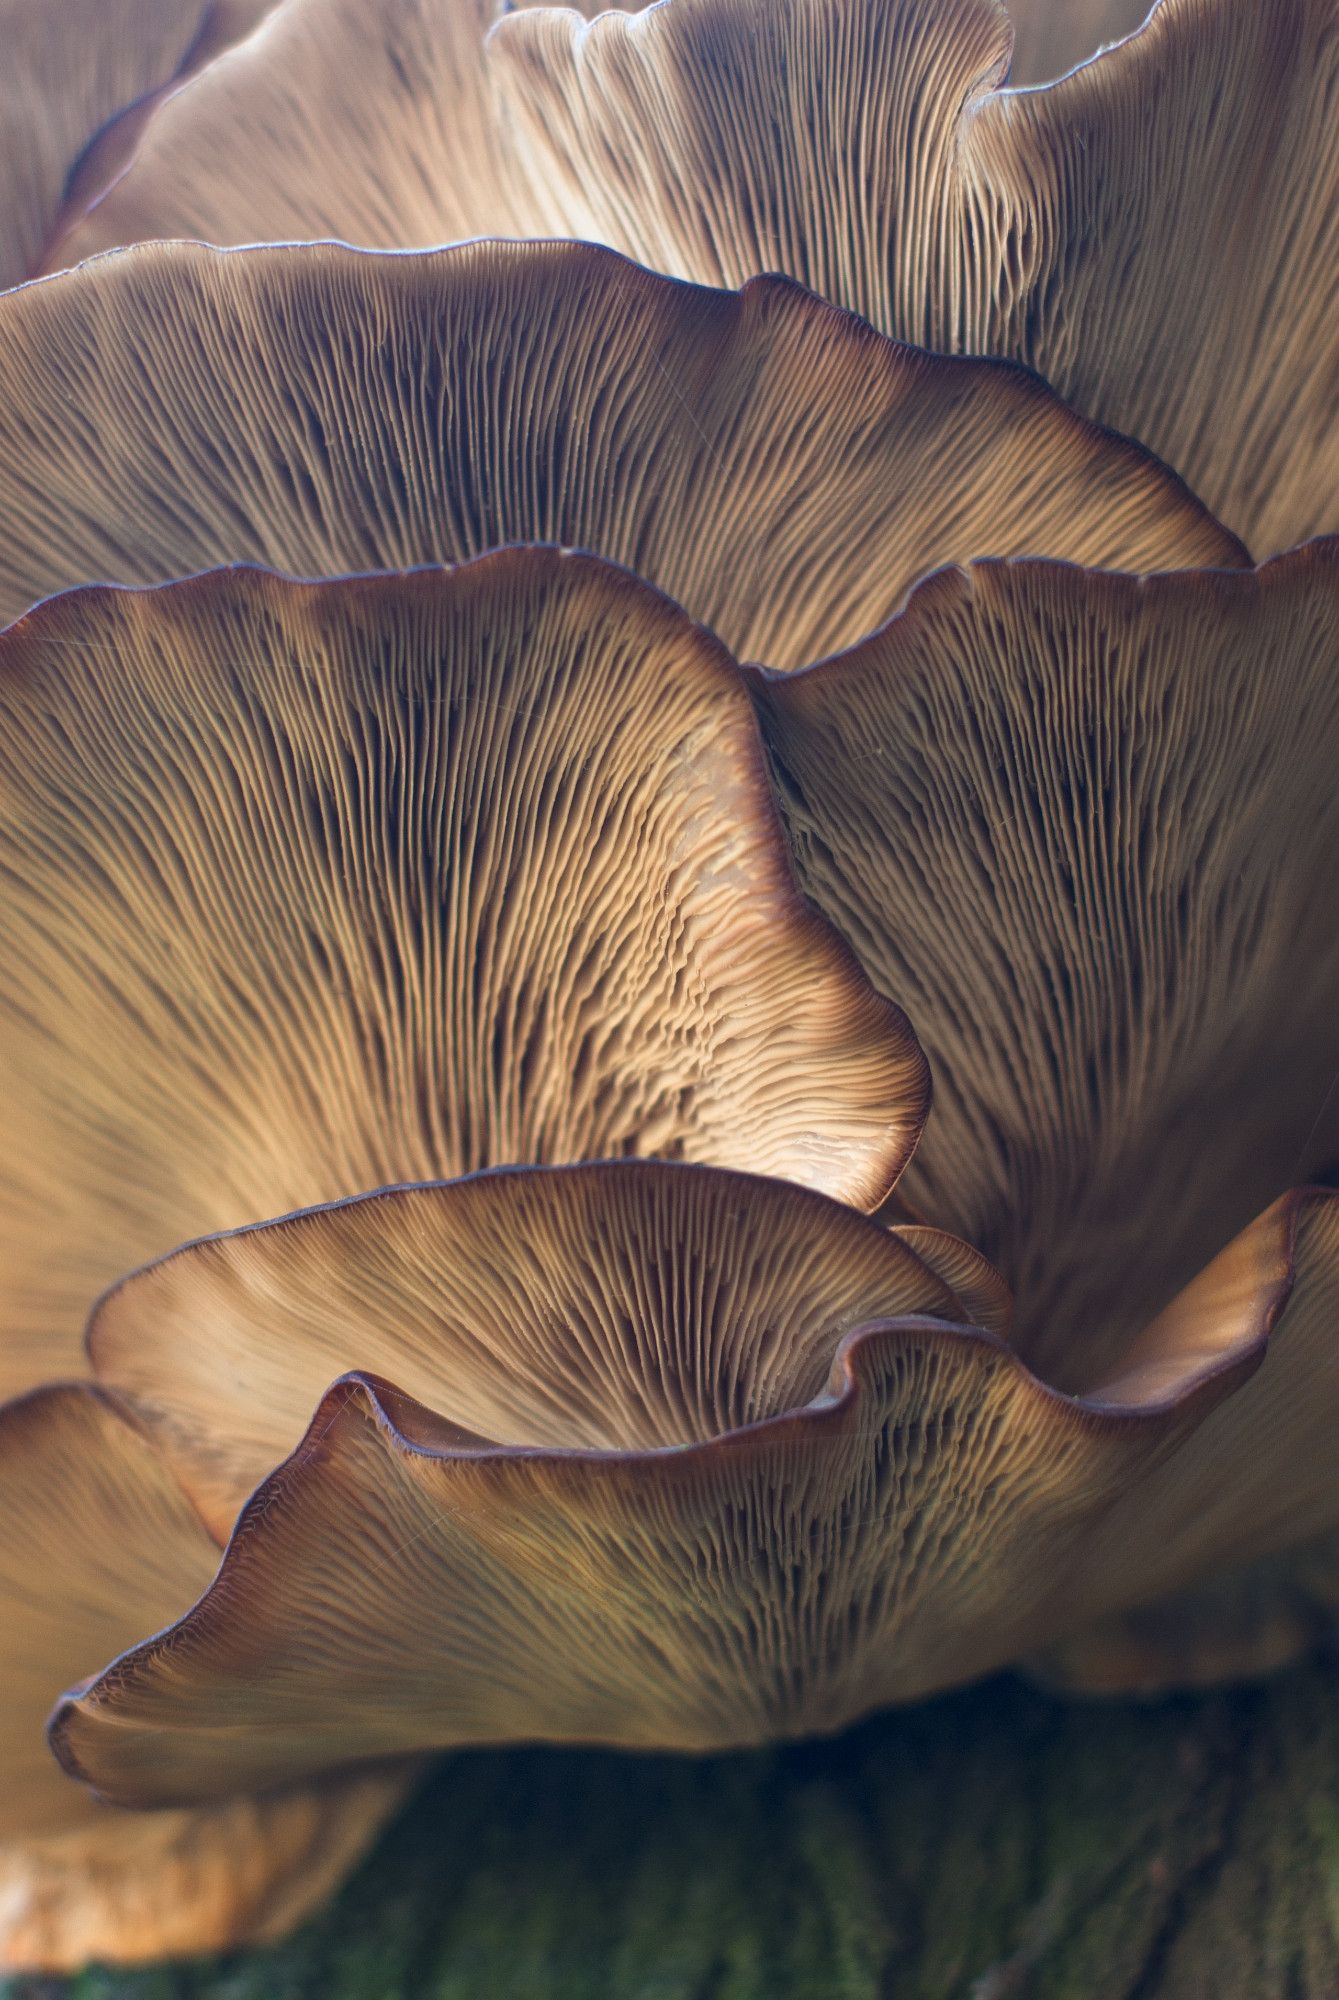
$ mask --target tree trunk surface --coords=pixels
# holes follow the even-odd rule
[[[868,1724],[831,1743],[702,1762],[537,1750],[466,1755],[444,1762],[331,1911],[279,1950],[133,1976],[90,1973],[73,1982],[12,1981],[4,2000],[1326,2000],[1339,1994],[1339,1734],[1332,1669],[1309,1667],[1253,1689],[1142,1706],[1066,1705],[1009,1678]]]

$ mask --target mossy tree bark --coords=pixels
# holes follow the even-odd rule
[[[75,1983],[15,1982],[7,2000],[708,2000],[1325,2000],[1339,1994],[1339,1727],[1332,1671],[1318,1665],[1250,1690],[1141,1707],[1064,1705],[1008,1679],[867,1725],[830,1744],[701,1763],[537,1751],[465,1756],[444,1765],[333,1910],[282,1950],[130,1978],[91,1973]]]

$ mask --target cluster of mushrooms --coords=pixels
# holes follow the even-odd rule
[[[1339,1599],[1339,850],[1339,538],[1339,318],[1339,0],[1164,0],[1147,22],[1125,1],[857,0],[665,0],[638,13],[420,0],[0,0],[0,1396],[0,1965],[62,1969],[274,1938],[330,1894],[437,1751],[524,1739],[699,1752],[815,1733],[1012,1664],[1077,1690],[1153,1688],[1263,1670],[1323,1640]]]

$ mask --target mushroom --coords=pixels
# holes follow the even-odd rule
[[[62,263],[150,235],[230,242],[329,235],[387,248],[437,243],[453,235],[558,234],[605,241],[670,274],[733,287],[758,272],[782,271],[896,336],[930,348],[1010,356],[1035,368],[1075,407],[1157,451],[1259,556],[1334,527],[1339,451],[1330,330],[1339,311],[1339,38],[1333,0],[1162,0],[1144,28],[1049,88],[1005,89],[1013,35],[1000,0],[678,0],[633,13],[526,7],[501,14],[482,46],[481,20],[457,0],[289,0],[261,39],[213,66],[156,114],[127,173],[60,246]]]
[[[1127,1359],[1141,1326],[1264,1205],[1297,1183],[1331,1178],[1339,1144],[1339,955],[1331,874],[1339,833],[1339,540],[1314,544],[1252,572],[1123,578],[1038,562],[976,564],[928,579],[880,634],[791,678],[758,677],[759,700],[803,887],[851,942],[875,985],[907,1007],[932,1061],[936,1111],[899,1191],[916,1212],[972,1241],[997,1265],[1016,1296],[1013,1346],[1049,1382],[1078,1390]],[[1275,1396],[1274,1435],[1296,1447],[1283,1472],[1258,1437],[1224,1430],[1221,1456],[1189,1493],[1169,1467],[1151,1475],[1138,1505],[1164,1504],[1163,1561],[1179,1586],[1183,1556],[1227,1514],[1254,1516],[1239,1538],[1243,1564],[1258,1533],[1302,1550],[1311,1533],[1299,1488],[1322,1480],[1325,1378],[1300,1388],[1266,1364],[1258,1392]],[[1109,1514],[1093,1578],[1117,1557],[1126,1514]],[[1169,1675],[1197,1669],[1171,1657]]]
[[[84,209],[114,175],[122,151],[154,102],[190,76],[222,48],[248,34],[274,0],[58,0],[0,0],[0,46],[4,52],[4,73],[0,83],[0,287],[18,284],[44,265],[67,198]]]
[[[1339,0],[1162,0],[1142,30],[1047,89],[1007,90],[1010,24],[994,0],[718,0],[670,0],[635,17],[611,14],[587,24],[567,9],[524,9],[498,22],[490,50],[540,211],[529,227],[604,239],[660,269],[706,282],[736,284],[757,270],[782,270],[897,336],[928,347],[1008,355],[1032,365],[1077,409],[1140,440],[1176,469],[1258,557],[1339,526],[1339,404],[1334,397],[1334,328],[1339,308]]]
[[[1007,77],[1011,87],[1026,87],[1046,83],[1061,77],[1108,46],[1129,36],[1144,23],[1150,12],[1151,0],[1004,0],[1014,38]]]
[[[872,992],[846,948],[796,890],[743,677],[719,644],[645,584],[591,557],[518,548],[452,570],[308,585],[240,569],[146,591],[91,589],[49,600],[0,639],[0,1189],[0,1375],[6,1394],[75,1369],[86,1306],[116,1275],[193,1234],[400,1180],[447,1176],[495,1163],[649,1154],[743,1165],[875,1206],[916,1144],[929,1096],[924,1061],[900,1010]]]
[[[123,1283],[104,1304],[91,1332],[97,1366],[135,1399],[200,1507],[222,1521],[278,1444],[301,1434],[316,1383],[360,1357],[321,1399],[296,1450],[245,1506],[214,1585],[184,1618],[59,1706],[51,1736],[62,1765],[116,1801],[161,1807],[310,1779],[361,1758],[410,1756],[455,1744],[539,1739],[698,1750],[831,1730],[869,1709],[984,1672],[1071,1625],[1074,1588],[1110,1604],[1162,1564],[1165,1490],[1194,1491],[1222,1469],[1211,1427],[1226,1425],[1286,1472],[1288,1436],[1269,1431],[1270,1371],[1295,1391],[1323,1374],[1332,1411],[1339,1202],[1284,1202],[1227,1249],[1082,1401],[1046,1389],[996,1335],[964,1326],[965,1303],[899,1237],[818,1194],[703,1167],[634,1161],[496,1173],[354,1200],[191,1246]],[[1196,1532],[1205,1561],[1233,1549],[1243,1510],[1225,1501]],[[1315,1441],[1317,1407],[1291,1397],[1286,1431]],[[1332,1518],[1336,1497],[1312,1477],[1308,1497]],[[1120,1548],[1104,1530],[1116,1506],[1125,1507]],[[1298,1295],[1260,1358],[1295,1278]]]
[[[778,279],[754,280],[740,296],[673,284],[598,248],[482,243],[411,257],[377,256],[328,245],[219,252],[188,245],[146,245],[0,299],[0,334],[10,392],[0,405],[0,620],[64,585],[90,580],[153,583],[239,558],[308,577],[464,559],[501,543],[544,541],[587,548],[636,568],[744,655],[791,668],[865,636],[929,568],[979,554],[1041,553],[1093,565],[1141,568],[1243,563],[1246,553],[1154,459],[1071,414],[1039,381],[1012,365],[917,354]]]
[[[0,1736],[0,1970],[72,1971],[90,1959],[124,1962],[261,1941],[286,1930],[329,1895],[404,1795],[411,1774],[405,1766],[365,1768],[350,1778],[204,1808],[130,1815],[112,1810],[63,1776],[45,1748],[42,1728],[55,1691],[185,1610],[213,1576],[218,1553],[152,1445],[94,1388],[64,1385],[0,1406],[0,1660],[6,1693]]]
[[[485,234],[532,234],[527,201],[496,109],[485,59],[485,35],[501,7],[497,0],[279,0],[261,40],[206,68],[146,121],[119,176],[70,217],[45,256],[46,271],[72,266],[96,251],[152,237],[194,238],[215,243],[276,242],[327,237],[386,247],[435,245]]]

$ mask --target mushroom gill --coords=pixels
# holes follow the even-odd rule
[[[285,1931],[332,1892],[400,1801],[410,1780],[407,1769],[367,1769],[350,1779],[190,1810],[128,1814],[110,1808],[62,1774],[47,1751],[42,1728],[56,1691],[186,1610],[215,1573],[217,1552],[151,1444],[93,1388],[59,1386],[0,1407],[0,1663],[6,1695],[0,1727],[0,1970],[74,1971],[92,1958],[117,1964],[261,1941]]]
[[[1015,1295],[1014,1343],[1047,1380],[1074,1387],[1111,1365],[1137,1331],[1253,1214],[1339,1153],[1339,961],[1331,870],[1339,828],[1339,541],[1314,544],[1255,571],[1128,578],[1033,562],[974,565],[927,580],[896,619],[857,649],[757,689],[803,886],[854,946],[874,985],[907,1007],[933,1064],[936,1110],[900,1190],[926,1219],[968,1237],[1000,1268]]]
[[[221,243],[330,235],[392,249],[481,234],[571,235],[607,242],[662,272],[732,287],[760,272],[782,271],[896,336],[929,348],[1008,356],[1038,369],[1074,407],[1154,449],[1259,556],[1335,527],[1339,442],[1329,331],[1339,313],[1339,0],[1163,0],[1141,30],[1045,89],[1005,89],[1012,30],[999,0],[715,0],[675,0],[631,14],[524,6],[502,14],[482,43],[483,12],[439,0],[408,16],[398,0],[289,0],[263,40],[213,66],[156,114],[127,173],[61,246],[62,263],[145,237],[194,236]]]
[[[42,267],[68,195],[83,186],[82,207],[103,190],[116,171],[115,134],[106,130],[144,116],[146,103],[191,74],[221,48],[249,32],[273,0],[32,0],[0,0],[0,46],[4,57],[0,86],[0,288],[16,285]]]
[[[200,1502],[223,1513],[279,1435],[300,1425],[310,1382],[359,1352],[377,1372],[347,1374],[324,1395],[296,1451],[245,1506],[214,1586],[176,1627],[138,1647],[56,1713],[52,1739],[63,1764],[119,1801],[159,1804],[295,1780],[354,1760],[482,1741],[550,1739],[699,1750],[838,1728],[867,1709],[986,1671],[1070,1629],[1077,1578],[1087,1606],[1121,1607],[1142,1576],[1166,1578],[1164,1502],[1221,1481],[1222,1500],[1195,1534],[1195,1559],[1212,1562],[1253,1532],[1222,1479],[1224,1431],[1318,1516],[1336,1509],[1314,1448],[1337,1387],[1327,1325],[1339,1287],[1332,1197],[1282,1204],[1249,1228],[1146,1333],[1125,1369],[1077,1402],[1043,1387],[999,1340],[956,1323],[962,1305],[899,1240],[820,1196],[703,1167],[626,1162],[509,1173],[365,1198],[191,1247],[119,1288],[94,1335],[99,1363],[158,1398],[146,1415]],[[214,1358],[223,1340],[259,1369],[254,1397],[236,1390]],[[1125,1509],[1119,1548],[1103,1535],[1115,1506]]]
[[[150,244],[0,299],[8,394],[0,406],[0,621],[72,582],[150,583],[239,559],[310,577],[464,559],[503,543],[543,541],[586,548],[630,566],[715,630],[738,655],[790,668],[865,636],[930,568],[980,554],[1038,553],[1097,566],[1144,568],[1241,563],[1245,552],[1154,459],[1074,416],[1034,378],[1007,364],[933,357],[902,347],[781,280],[753,281],[740,296],[673,284],[601,249],[569,244],[473,244],[409,258],[362,254],[331,245],[226,252]]]
[[[85,590],[50,600],[0,639],[0,1189],[0,1370],[13,1389],[70,1370],[88,1303],[119,1273],[193,1234],[398,1180],[436,1178],[499,1162],[648,1154],[742,1164],[875,1205],[915,1144],[928,1099],[924,1061],[900,1011],[873,993],[846,949],[796,890],[743,677],[718,644],[644,584],[594,558],[521,548],[452,570],[308,585],[240,569],[150,591]]]
[[[1339,312],[1339,0],[1162,0],[1142,30],[1047,89],[1002,89],[1011,51],[1008,18],[994,0],[718,0],[671,0],[638,16],[608,15],[588,24],[566,9],[527,9],[500,20],[489,46],[531,181],[538,228],[606,240],[660,269],[706,282],[737,284],[757,270],[783,271],[897,336],[934,349],[1008,355],[1034,366],[1073,406],[1155,450],[1260,557],[1339,526],[1339,402],[1334,393],[1334,328]]]

